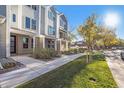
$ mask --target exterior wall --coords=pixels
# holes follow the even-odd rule
[[[32,9],[32,8],[25,5],[25,6],[22,7],[22,28],[26,30],[32,31],[38,33],[39,21],[39,6],[37,6],[37,10]],[[36,27],[37,25],[36,30],[28,29],[25,28],[25,27],[25,17],[30,17],[28,18],[36,20]]]
[[[45,9],[45,35],[51,36],[56,38],[56,34],[54,35],[49,35],[48,32],[48,26],[54,27],[55,29],[55,34],[57,30],[56,24],[57,26],[57,16],[56,9],[55,11],[53,6],[46,6]],[[53,13],[55,17],[55,21],[49,19],[48,17],[48,13],[49,11]]]
[[[56,35],[58,40],[57,43],[57,49],[60,51],[67,51],[69,47],[69,44],[67,36],[68,38],[68,23],[66,17],[65,18],[64,14],[58,13],[57,16],[57,35]],[[61,23],[62,22],[64,23]]]
[[[2,24],[0,24],[0,57],[5,57],[6,55],[6,42],[5,44],[6,40],[6,23]]]
[[[39,30],[41,35],[42,33],[44,36],[45,32],[45,7],[44,6],[40,6],[41,8],[41,12],[39,13],[41,13],[40,17],[41,15],[40,20],[40,30]]]
[[[12,5],[11,7],[11,16],[10,14],[11,22],[11,27],[13,27],[18,28],[19,24],[19,17],[17,17],[22,15],[18,15],[18,5]],[[13,16],[12,15],[15,14],[16,16],[16,22],[13,22]],[[20,10],[20,12],[21,12],[21,11]]]
[[[45,38],[43,37],[36,37],[35,40],[35,44],[36,48],[39,48],[37,49],[41,48],[45,48],[45,42],[44,44]]]
[[[25,36],[17,35],[17,54],[25,54],[32,53],[33,49],[31,46],[31,40],[32,38],[28,36]],[[28,48],[23,48],[23,37],[25,37],[29,38],[29,41]]]
[[[60,51],[68,51],[69,46],[68,48],[69,45],[69,42],[65,40],[61,40],[61,39],[57,41],[57,50]]]
[[[60,20],[59,18],[60,24],[60,26],[63,30],[68,31],[68,25],[66,17],[65,17],[63,13],[61,16],[60,14]]]
[[[6,23],[2,24],[0,24],[0,57],[5,57],[6,55],[6,43],[5,45],[6,40],[5,35],[6,37]],[[6,17],[6,6],[2,5],[0,7],[0,15]]]
[[[16,37],[16,54],[19,55],[24,54],[28,54],[33,52],[33,48],[31,47],[31,43],[32,37],[27,36],[23,35],[16,34],[12,34],[10,35],[15,35]],[[23,37],[25,37],[29,39],[28,48],[23,48]]]
[[[31,48],[31,40],[33,37],[34,41],[35,41],[35,37],[38,33],[39,29],[39,7],[37,4],[36,9],[37,10],[32,9],[32,8],[25,5],[21,5],[13,6],[12,4],[11,9],[11,16],[10,14],[11,18],[11,26],[10,30],[11,34],[15,34],[16,35],[17,43],[16,41],[17,47],[17,53],[15,54],[23,54],[32,53],[33,48]],[[23,37],[28,37],[29,39],[29,48],[23,48],[23,43],[22,41]],[[27,29],[25,26],[25,21],[26,17],[30,18],[30,29]],[[32,24],[31,21],[32,19],[36,20],[36,30],[31,29]],[[16,16],[16,22],[13,22],[12,19],[12,15],[15,14]],[[35,47],[35,46],[35,42],[34,42],[33,46],[34,45],[33,47]]]
[[[31,32],[35,34],[38,33],[39,25],[39,6],[37,5],[36,7],[38,8],[36,10],[32,9],[32,8],[25,5],[12,5],[11,8],[10,12],[11,10],[10,18],[11,16],[11,28],[14,27],[14,28],[18,28],[19,30],[23,30]],[[25,28],[25,17],[29,17],[30,19],[30,28],[32,24],[31,23],[31,19],[37,20],[36,21],[36,30],[30,29],[32,28],[29,29]],[[12,19],[13,19],[12,16],[14,13],[16,16],[16,22],[13,22]]]
[[[56,45],[55,41],[56,42],[54,39],[45,38],[45,46],[46,48],[50,48],[55,49]],[[53,48],[53,46],[54,46],[54,47]]]
[[[10,56],[10,52],[9,54],[10,49],[9,47],[10,45],[9,39],[10,39],[9,33],[10,35],[9,29],[10,25],[9,21],[10,23],[10,16],[9,18],[10,13],[9,9],[10,11],[10,6],[0,5],[0,15],[4,16],[6,19],[4,23],[2,24],[0,24],[0,49],[1,53],[0,51],[0,57],[6,57]]]
[[[0,25],[0,56],[5,57],[9,57],[10,55],[10,34],[13,34],[17,36],[17,54],[20,54],[31,53],[33,49],[32,49],[30,45],[31,43],[31,38],[35,38],[36,39],[34,45],[36,47],[45,48],[48,44],[47,40],[50,39],[51,41],[54,40],[55,48],[56,49],[62,50],[61,45],[62,43],[59,41],[60,37],[60,17],[59,13],[57,13],[53,6],[38,6],[37,4],[37,10],[35,10],[25,5],[13,5],[9,6],[4,5],[0,5],[0,15],[1,15],[6,17],[6,20],[4,24]],[[28,29],[25,28],[25,17],[30,17],[28,18],[36,20],[36,30]],[[22,45],[22,37],[24,37],[25,36],[29,38],[29,48],[27,49],[23,49]],[[48,26],[51,26],[55,28],[55,35],[49,35],[48,32]],[[55,20],[53,21],[48,18],[48,11],[51,11],[55,16]],[[13,22],[12,18],[14,13],[16,16],[16,22]],[[66,31],[68,31],[67,28]]]
[[[6,5],[0,5],[0,15],[5,16],[6,16]]]

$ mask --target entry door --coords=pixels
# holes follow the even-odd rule
[[[12,53],[16,53],[16,36],[15,35],[11,35],[10,44],[10,52]]]

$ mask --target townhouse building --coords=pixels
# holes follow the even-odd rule
[[[68,42],[69,44],[68,37],[68,23],[66,18],[64,15],[64,14],[58,12],[54,7],[55,6],[50,6],[32,5],[14,5],[8,6],[4,5],[0,5],[0,57],[8,57],[12,55],[30,54],[33,52],[34,48],[52,48],[59,51],[63,51],[68,50]]]
[[[68,30],[69,32],[68,27],[68,23],[67,19],[63,13],[59,13],[58,11],[57,18],[57,50],[62,51],[67,51],[69,46],[68,35]]]

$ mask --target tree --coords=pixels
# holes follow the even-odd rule
[[[82,37],[86,44],[88,50],[87,53],[87,62],[90,62],[90,56],[93,49],[94,44],[96,41],[97,28],[96,21],[96,15],[93,15],[89,16],[89,17],[84,24],[79,26],[77,30],[78,31],[80,36]]]
[[[100,37],[99,41],[101,41],[101,42],[104,47],[104,49],[109,48],[111,48],[113,46],[119,45],[117,44],[119,43],[117,38],[115,32],[116,29],[111,28],[111,29],[106,27],[103,25],[104,26],[99,26],[98,29],[98,33]]]

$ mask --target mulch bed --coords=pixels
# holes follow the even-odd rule
[[[19,62],[16,62],[16,66],[11,68],[5,69],[0,69],[0,74],[6,73],[14,70],[20,69],[26,66]]]

